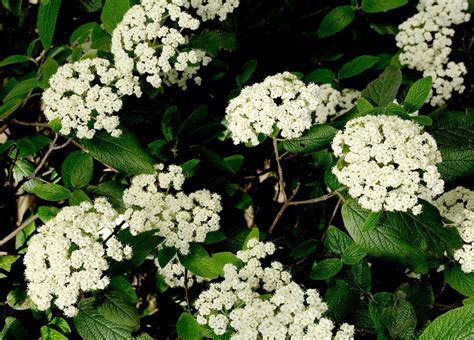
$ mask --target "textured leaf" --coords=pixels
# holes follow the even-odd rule
[[[69,198],[69,205],[73,206],[74,205],[79,205],[83,202],[92,202],[91,200],[83,190],[77,189],[79,190],[74,190],[71,194]]]
[[[60,185],[53,183],[49,183],[43,184],[43,183],[36,186],[30,191],[39,197],[45,200],[50,201],[60,201],[66,199],[70,197],[71,193],[68,189]]]
[[[38,209],[37,213],[40,220],[44,223],[53,218],[56,216],[60,209],[56,207],[50,206],[40,206]]]
[[[363,224],[362,229],[364,231],[366,231],[374,229],[377,225],[382,215],[382,212],[370,212]]]
[[[120,183],[112,181],[113,182],[103,182],[96,186],[91,186],[87,187],[87,192],[91,194],[96,197],[105,197],[114,208],[120,212],[123,212],[125,209],[122,197],[126,186]]]
[[[62,165],[61,170],[61,175],[64,181],[64,185],[68,188],[75,188],[73,189],[81,188],[88,185],[93,175],[93,160],[91,155],[80,151],[74,151],[65,159]]]
[[[32,175],[34,171],[34,166],[26,160],[20,160],[16,162],[13,168],[13,177],[16,183],[18,183],[26,177],[28,177]],[[29,192],[36,187],[43,183],[39,179],[33,178],[24,183],[22,187]]]
[[[349,272],[349,276],[355,286],[363,291],[367,293],[371,290],[371,286],[372,282],[371,273],[367,260],[364,259],[356,264],[351,266]]]
[[[109,291],[104,294],[104,301],[98,305],[97,310],[105,319],[115,324],[124,326],[129,328],[133,330],[138,330],[140,326],[139,316],[134,304],[129,301],[127,296],[122,293],[118,291]]]
[[[342,264],[341,260],[333,258],[334,259],[327,259],[320,262],[314,264],[310,276],[310,278],[314,280],[324,280],[329,278],[337,274],[342,268]]]
[[[353,21],[355,14],[354,9],[350,6],[339,6],[330,11],[323,19],[318,29],[317,33],[318,37],[322,38],[333,35],[338,32],[342,30],[346,27]]]
[[[203,338],[200,335],[200,326],[191,314],[183,312],[179,318],[176,327],[179,337],[184,340],[191,340]]]
[[[61,4],[61,0],[49,0],[47,4],[41,3],[39,7],[37,21],[37,27],[40,39],[44,49],[48,49],[52,43],[56,25],[57,18]]]
[[[416,327],[417,321],[416,314],[414,309],[410,302],[403,300],[398,301],[395,305],[384,308],[381,314],[381,321],[384,326],[388,329],[389,333],[392,338],[399,338],[403,336],[409,336],[413,335]]]
[[[344,251],[342,255],[341,260],[344,264],[350,265],[354,265],[361,261],[366,255],[367,254],[365,250],[360,246],[354,243],[350,245],[344,250]]]
[[[101,17],[102,22],[106,30],[111,34],[115,28],[122,19],[124,15],[130,7],[129,0],[106,0],[102,10]]]
[[[345,64],[341,68],[338,73],[338,78],[343,79],[355,76],[369,69],[377,63],[380,59],[379,57],[375,56],[366,55],[362,55],[357,57],[351,61]]]
[[[329,226],[324,243],[325,247],[325,251],[331,253],[341,256],[349,246],[355,243],[348,235],[337,228],[333,226]]]
[[[205,30],[199,34],[192,37],[189,44],[191,48],[196,48],[204,51],[212,57],[216,57],[220,50],[232,51],[238,48],[238,42],[237,44],[236,34],[228,32]]]
[[[474,323],[473,319],[474,311],[474,304],[469,304],[465,306],[451,310],[435,319],[424,331],[420,337],[420,340],[425,340],[438,339],[449,340],[474,339]]]
[[[54,329],[47,326],[42,326],[40,330],[41,334],[41,340],[67,340],[67,337],[62,334]]]
[[[364,12],[371,13],[385,12],[405,5],[408,3],[408,0],[362,0],[362,8]]]
[[[93,139],[87,139],[81,141],[94,157],[98,160],[120,171],[131,174],[137,174],[150,173],[154,172],[152,159],[141,147],[134,134],[127,130],[122,128],[122,135],[117,138],[113,137],[109,134],[104,132],[100,132],[95,135]]]
[[[404,102],[404,108],[408,113],[412,113],[420,109],[428,99],[431,90],[432,82],[432,77],[430,76],[421,79],[415,82],[410,88]]]
[[[337,130],[331,126],[322,124],[318,124],[314,126],[300,137],[284,141],[283,144],[284,148],[289,152],[296,153],[304,153],[311,152],[325,148],[329,145],[336,134]]]
[[[399,68],[391,65],[376,79],[370,83],[368,85],[366,89],[362,91],[362,96],[380,107],[384,107],[395,99],[396,95],[401,84],[402,78],[402,74]]]
[[[87,298],[78,303],[79,311],[78,315],[74,317],[74,324],[81,337],[85,339],[100,339],[115,340],[132,339],[131,333],[132,329],[124,325],[114,323],[108,320],[100,313],[97,310],[94,306],[94,298]]]
[[[352,316],[360,301],[360,292],[354,288],[353,288],[346,282],[342,280],[334,280],[328,287],[324,296],[324,302],[326,302],[328,306],[328,310],[324,315],[334,322],[339,323],[343,322]]]
[[[360,245],[371,255],[397,261],[419,271],[426,271],[426,260],[434,258],[443,258],[445,249],[456,249],[460,247],[462,241],[456,231],[443,226],[437,209],[427,203],[422,202],[423,212],[416,216],[407,213],[395,212],[385,212],[381,218],[378,228],[363,232],[362,227],[368,215],[353,199],[349,199],[348,203],[342,207],[342,215],[345,227],[356,243]]]
[[[446,281],[450,286],[460,293],[466,296],[470,297],[474,297],[474,272],[468,273],[463,272],[458,264],[449,264],[445,269],[444,273]]]
[[[316,249],[319,243],[319,241],[315,239],[311,239],[303,241],[299,244],[291,251],[290,256],[296,259],[299,259],[304,258],[312,254]]]

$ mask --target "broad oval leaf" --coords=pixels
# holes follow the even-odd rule
[[[97,307],[97,311],[107,320],[115,324],[125,326],[133,330],[137,330],[140,328],[140,324],[138,312],[134,304],[130,302],[127,296],[119,291],[109,291],[104,293],[103,300]]]
[[[283,146],[288,152],[297,153],[304,153],[311,152],[325,148],[329,145],[336,134],[338,130],[331,126],[322,124],[319,124],[314,126],[300,137],[284,141]]]
[[[41,2],[38,12],[37,22],[37,26],[40,39],[44,49],[48,49],[51,46],[55,30],[57,18],[61,4],[61,0],[49,0],[47,4]]]
[[[120,22],[127,11],[130,7],[129,0],[106,0],[102,10],[101,16],[100,17],[104,26],[107,31],[111,34],[115,28]]]
[[[362,0],[362,9],[364,12],[371,13],[385,12],[405,5],[408,3],[408,0]]]
[[[30,192],[45,200],[50,201],[60,201],[66,199],[70,197],[71,193],[68,189],[58,184],[52,183],[48,183],[44,184],[39,184],[29,191]]]
[[[177,332],[180,338],[184,340],[193,340],[201,338],[200,334],[200,330],[201,326],[197,322],[192,315],[184,311],[179,318],[176,327]]]
[[[354,18],[355,14],[354,10],[352,6],[339,6],[330,11],[323,19],[318,29],[317,34],[319,38],[322,38],[333,35],[342,30],[352,22]]]
[[[468,273],[463,272],[458,264],[450,264],[446,266],[444,273],[446,281],[451,287],[460,293],[466,296],[470,297],[474,297],[474,272]]]
[[[420,109],[427,100],[429,96],[431,90],[432,84],[432,77],[428,76],[417,81],[411,86],[405,98],[404,105],[405,110],[409,113],[412,113]]]
[[[33,61],[31,57],[24,55],[12,55],[0,61],[0,67],[3,67],[9,65],[26,62],[27,61]]]
[[[363,55],[357,57],[351,61],[347,63],[342,66],[338,73],[338,78],[343,79],[355,76],[369,69],[373,66],[378,62],[379,62],[380,58],[376,56],[367,55]]]
[[[401,84],[402,78],[402,74],[399,68],[395,66],[391,65],[376,79],[370,83],[368,85],[366,89],[362,91],[362,96],[377,105],[377,106],[384,107],[394,100]]]
[[[93,175],[93,159],[91,155],[80,151],[74,151],[65,159],[62,165],[61,170],[61,175],[63,179],[65,187],[70,188],[76,189],[84,187],[88,185]]]
[[[310,276],[310,278],[314,280],[324,280],[329,278],[337,274],[342,268],[342,264],[341,260],[334,258],[330,259],[327,259],[320,262],[314,264]]]
[[[304,81],[307,82],[312,82],[317,84],[330,83],[334,80],[335,76],[334,72],[326,68],[318,68],[313,71],[304,77]]]
[[[453,309],[435,319],[424,331],[420,337],[420,340],[440,339],[447,340],[474,339],[474,324],[473,320],[474,310],[474,304],[469,304],[459,308]]]

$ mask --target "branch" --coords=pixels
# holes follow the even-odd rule
[[[285,184],[283,175],[283,171],[280,162],[280,158],[278,150],[278,141],[275,139],[273,139],[273,145],[275,154],[275,158],[277,163],[278,171],[278,177],[280,190],[283,195],[284,200],[285,204],[288,200],[285,189]]]
[[[188,286],[188,271],[185,267],[184,278],[184,283],[185,297],[187,305],[188,311],[191,315],[191,306],[189,297]]]
[[[301,184],[299,182],[297,186],[294,190],[289,200],[285,200],[284,204],[283,204],[273,222],[271,226],[268,231],[270,235],[272,233],[274,229],[286,210],[289,206],[291,201],[296,195],[299,189]]]
[[[341,187],[334,191],[328,194],[315,198],[307,200],[299,201],[294,201],[287,203],[290,205],[294,205],[311,204],[316,203],[327,200],[328,199],[334,196],[340,194],[338,193],[346,189],[346,187],[342,186]]]
[[[26,220],[19,226],[2,240],[0,240],[0,247],[12,239],[25,228],[33,222],[39,217],[36,214],[30,217]]]

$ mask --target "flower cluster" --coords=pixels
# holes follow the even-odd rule
[[[225,264],[224,269],[224,280],[218,283],[211,283],[209,289],[201,293],[196,302],[198,323],[209,326],[216,335],[222,335],[227,332],[231,332],[231,339],[284,339],[291,338],[302,339],[332,339],[334,325],[332,321],[322,316],[327,309],[327,305],[322,300],[316,289],[305,290],[293,281],[290,274],[283,270],[283,265],[277,261],[266,267],[262,267],[262,259],[274,253],[275,247],[273,243],[266,243],[260,242],[256,239],[250,239],[247,244],[248,249],[237,252],[237,257],[243,262],[241,269],[232,264]],[[344,323],[336,334],[334,339],[353,339],[354,327]]]
[[[432,76],[434,93],[430,102],[432,106],[441,105],[452,96],[452,92],[462,93],[465,88],[463,84],[463,77],[467,72],[464,63],[458,63],[448,60],[451,52],[451,38],[456,32],[450,27],[454,24],[459,24],[469,21],[471,14],[465,13],[469,5],[468,0],[420,0],[417,8],[419,12],[401,24],[396,38],[397,46],[403,50],[399,57],[401,63],[419,71],[423,72],[423,76]]]
[[[454,253],[454,257],[461,265],[462,270],[467,273],[474,272],[474,191],[468,189],[463,187],[456,187],[456,188],[445,193],[432,203],[439,209],[441,216],[442,216],[450,221],[447,225],[455,226],[459,232],[461,237],[465,243],[463,247]]]
[[[319,87],[312,83],[306,85],[290,72],[285,72],[268,77],[262,82],[245,87],[237,97],[232,99],[226,109],[226,122],[232,138],[235,144],[244,143],[259,144],[258,134],[271,135],[276,127],[281,130],[281,135],[285,138],[293,138],[298,137],[313,124],[313,115],[319,103],[318,96]],[[316,117],[316,121],[323,120]]]
[[[49,308],[52,302],[68,316],[72,318],[77,312],[75,305],[79,299],[80,293],[105,288],[109,283],[109,279],[103,272],[109,268],[107,257],[119,261],[132,258],[132,250],[130,246],[124,245],[112,234],[116,227],[120,226],[123,221],[123,216],[119,215],[104,198],[98,198],[93,204],[85,202],[78,206],[65,207],[58,213],[56,217],[46,222],[30,240],[24,262],[26,267],[25,273],[28,283],[28,295],[39,310],[45,310]]]
[[[185,268],[180,262],[176,255],[170,262],[163,267],[161,267],[157,259],[155,263],[158,272],[162,277],[165,283],[171,288],[182,287],[182,288],[186,287],[190,288],[194,283],[195,281],[199,283],[204,281],[205,279],[199,276],[195,275],[188,271],[187,277],[185,277]],[[185,284],[185,278],[187,282]]]
[[[56,73],[49,79],[50,87],[43,93],[43,100],[46,106],[44,112],[48,120],[61,119],[61,134],[68,135],[75,130],[77,138],[92,138],[97,131],[102,129],[117,137],[122,132],[118,129],[119,119],[113,114],[121,109],[122,105],[121,97],[127,95],[141,96],[141,92],[137,77],[123,77],[116,68],[112,67],[108,60],[99,58],[86,59],[59,67]]]
[[[162,164],[158,166],[159,173],[138,175],[133,178],[131,185],[124,193],[123,199],[127,209],[125,216],[133,235],[150,230],[157,230],[157,235],[164,237],[164,246],[174,247],[182,254],[188,254],[190,242],[203,242],[208,232],[219,230],[220,217],[219,213],[222,209],[220,196],[207,190],[199,190],[188,195],[180,191],[185,179],[181,167],[171,164],[165,172]],[[175,189],[175,194],[168,192]]]
[[[433,137],[422,130],[421,126],[411,121],[402,119],[397,116],[376,116],[368,115],[350,120],[343,131],[338,132],[332,143],[332,147],[336,156],[341,158],[337,166],[332,169],[340,183],[347,186],[352,197],[357,198],[363,208],[373,211],[406,211],[411,209],[414,215],[421,213],[421,206],[418,202],[419,198],[429,200],[443,192],[444,183],[435,165],[441,161],[441,156]]]
[[[361,95],[360,91],[352,89],[344,89],[341,91],[336,90],[329,84],[323,84],[319,86],[318,99],[320,100],[316,109],[317,114],[314,122],[319,124],[324,123],[331,117],[335,118],[348,112],[354,106]]]
[[[140,80],[143,79],[156,88],[161,87],[163,83],[169,86],[175,84],[184,89],[188,80],[194,78],[195,83],[200,84],[201,80],[196,74],[201,65],[207,65],[212,59],[202,50],[189,48],[190,37],[183,33],[183,29],[194,30],[199,28],[200,20],[188,12],[193,11],[204,21],[218,17],[222,20],[239,5],[239,0],[142,0],[140,4],[132,6],[125,14],[122,20],[113,31],[111,49],[114,60],[113,64],[102,58],[87,59],[61,66],[50,79],[50,88],[44,92],[45,115],[49,121],[58,118],[61,122],[60,134],[69,135],[73,130],[78,138],[93,138],[96,131],[103,129],[115,137],[120,136],[119,117],[113,114],[122,108],[122,97],[126,95],[141,96]],[[165,23],[168,18],[172,21],[167,27]]]

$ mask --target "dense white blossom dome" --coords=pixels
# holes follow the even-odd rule
[[[238,267],[232,264],[225,264],[224,269],[224,280],[218,283],[211,283],[209,289],[201,293],[196,301],[197,315],[197,320],[200,324],[207,325],[213,330],[216,335],[222,335],[228,331],[232,332],[230,339],[306,339],[332,339],[334,326],[332,321],[322,316],[328,307],[322,300],[316,289],[304,290],[292,280],[291,274],[284,270],[280,262],[272,262],[270,266],[264,267],[261,260],[274,253],[276,247],[270,242],[264,243],[252,238],[247,245],[247,249],[238,252],[237,256],[242,262],[244,266]],[[344,323],[333,338],[338,339],[353,339],[354,327]],[[268,298],[262,299],[260,293],[263,292]]]
[[[465,244],[454,253],[454,257],[461,265],[461,269],[467,273],[474,272],[474,191],[468,189],[463,187],[457,187],[454,189],[446,192],[432,203],[439,209],[441,216],[450,221],[446,224],[448,225],[456,227]]]
[[[158,173],[148,175],[146,174],[135,176],[132,180],[131,186],[123,193],[123,199],[127,209],[125,216],[133,235],[150,230],[156,230],[158,235],[165,238],[163,245],[170,247],[174,247],[182,254],[188,254],[191,242],[204,242],[208,232],[219,230],[220,217],[218,213],[222,210],[221,197],[217,194],[204,189],[188,194],[180,191],[185,179],[180,166],[170,165],[166,172],[161,164]],[[172,194],[172,190],[177,192]]]
[[[332,143],[334,154],[341,159],[332,170],[339,182],[348,187],[350,195],[358,200],[362,207],[375,212],[380,210],[393,211],[406,211],[410,210],[415,214],[419,214],[422,208],[417,199],[430,200],[443,192],[444,183],[435,165],[441,161],[441,156],[433,137],[422,130],[421,126],[409,120],[404,120],[396,116],[376,116],[368,115],[350,120],[343,131],[339,131]]]
[[[109,268],[108,257],[117,261],[131,258],[132,250],[130,246],[124,245],[112,235],[116,227],[121,225],[124,216],[119,215],[104,198],[97,198],[93,204],[84,201],[80,206],[72,206],[63,208],[54,218],[46,222],[31,239],[24,259],[26,280],[28,281],[28,295],[39,310],[47,310],[53,303],[68,316],[74,316],[77,312],[76,304],[82,292],[104,289],[109,283],[109,278],[103,274]]]

